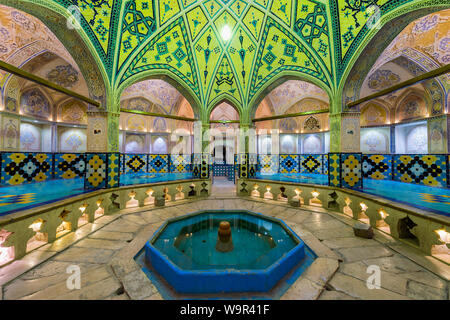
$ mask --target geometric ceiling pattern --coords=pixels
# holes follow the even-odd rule
[[[104,71],[112,94],[117,96],[128,85],[144,79],[148,75],[164,74],[177,81],[199,104],[198,108],[206,111],[222,100],[227,100],[242,111],[246,110],[266,88],[284,73],[313,82],[331,95],[336,94],[346,72],[367,38],[373,36],[372,23],[375,17],[394,16],[394,11],[402,6],[411,10],[416,6],[423,6],[426,1],[398,0],[220,0],[60,0],[38,1],[30,0],[43,6],[65,8],[74,5],[78,7],[82,32],[90,39],[89,47],[94,49]],[[437,5],[448,4],[447,0],[432,0],[430,4]],[[4,1],[13,5],[13,1]]]

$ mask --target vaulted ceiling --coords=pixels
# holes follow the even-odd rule
[[[381,17],[382,24],[400,15],[422,8],[441,7],[448,6],[448,0],[417,1],[407,0],[255,0],[131,0],[65,0],[29,1],[0,0],[1,3],[17,7],[32,14],[38,10],[44,12],[38,15],[53,32],[62,21],[46,20],[44,7],[67,17],[74,13],[75,20],[68,19],[68,26],[81,34],[106,77],[105,81],[112,95],[119,97],[124,89],[141,80],[160,77],[178,84],[177,89],[188,98],[194,110],[210,111],[221,101],[226,100],[242,111],[257,107],[264,94],[284,77],[310,81],[322,88],[331,96],[337,96],[348,70],[370,38],[376,33],[375,17]]]

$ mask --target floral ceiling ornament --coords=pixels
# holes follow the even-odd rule
[[[79,78],[78,75],[78,71],[74,69],[71,65],[67,64],[69,65],[61,65],[57,66],[47,74],[47,79],[63,87],[73,87],[77,82]]]
[[[320,124],[318,120],[315,117],[311,116],[309,118],[305,120],[304,125],[304,129],[309,131],[320,130]]]

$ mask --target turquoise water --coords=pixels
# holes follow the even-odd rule
[[[450,189],[446,188],[431,187],[423,185],[419,185],[387,180],[364,179],[363,184],[363,192],[375,195],[422,209],[430,211],[450,217]]]
[[[20,210],[22,210],[30,208],[59,200],[85,192],[84,187],[84,179],[82,178],[67,180],[61,179],[13,186],[0,187],[0,216]]]
[[[0,187],[0,216],[46,204],[80,194],[85,193],[84,186],[84,178],[78,178],[76,179],[58,179],[13,186],[6,186]],[[121,185],[152,183],[167,181],[190,179],[192,178],[192,173],[156,173],[152,174],[130,175],[120,175],[120,181]]]
[[[13,186],[8,186],[0,187],[0,216],[41,205],[64,199],[72,196],[84,193],[84,179],[79,178],[68,180],[49,180],[44,182],[40,182]],[[412,184],[389,180],[382,180],[364,179],[362,192],[382,197],[391,200],[407,204],[411,206],[441,214],[446,216],[450,216],[450,189],[446,188],[441,188]],[[121,185],[152,183],[177,180],[192,179],[192,173],[149,173],[136,175],[128,174],[119,176]],[[283,181],[299,183],[307,183],[323,185],[327,185],[328,179],[328,175],[318,174],[282,174],[264,175],[258,174],[256,178],[278,181]]]
[[[285,173],[269,174],[265,174],[257,173],[255,179],[262,179],[278,181],[282,181],[300,183],[308,183],[322,185],[328,185],[328,176],[323,174],[313,174],[297,173],[289,174]]]
[[[283,256],[297,245],[297,241],[279,224],[266,219],[243,213],[216,213],[202,214],[168,224],[152,245],[157,248],[173,262],[181,268],[187,270],[229,269],[229,268],[242,270],[249,269],[265,269]],[[231,227],[234,249],[229,252],[219,252],[215,249],[220,221],[228,221]]]
[[[189,179],[192,179],[193,177],[192,173],[143,173],[145,174],[125,174],[120,176],[120,185],[131,185],[138,184],[153,183],[169,181]]]
[[[377,180],[364,178],[363,183],[363,189],[355,189],[358,191],[378,196],[414,207],[450,217],[450,188],[442,188],[413,184],[390,180]],[[324,185],[328,185],[328,176],[323,174],[285,174],[280,173],[269,175],[257,175],[257,179],[303,183],[307,183]]]

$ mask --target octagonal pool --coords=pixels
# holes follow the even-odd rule
[[[220,211],[204,211],[168,220],[145,245],[145,261],[178,292],[184,293],[253,292],[265,292],[271,290],[278,282],[305,258],[305,247],[302,240],[280,220],[245,211],[226,212]],[[223,226],[226,230],[219,231]]]

